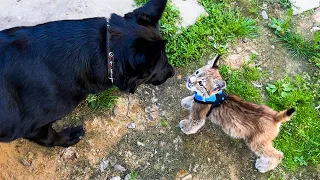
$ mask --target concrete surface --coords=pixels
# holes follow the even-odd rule
[[[29,26],[50,21],[69,19],[80,19],[94,17],[108,17],[112,13],[122,15],[133,10],[134,8],[134,0],[1,0],[0,11],[0,30],[6,29],[11,27],[20,26]],[[194,23],[199,16],[205,12],[202,6],[199,5],[196,0],[173,0],[174,4],[178,7],[181,13],[182,21],[182,26],[188,26]]]
[[[197,0],[172,0],[173,4],[177,6],[178,7],[180,11],[180,15],[182,18],[181,26],[186,27],[195,23],[197,19],[200,15],[205,14],[205,12],[204,8],[200,5],[199,4]]]
[[[108,17],[112,13],[116,13],[122,15],[133,10],[134,8],[134,0],[1,0],[0,11],[0,30],[5,29],[16,26],[28,26],[46,22],[50,21],[68,19],[80,19],[100,16],[101,17]]]
[[[320,0],[290,0],[290,1],[293,5],[294,14],[299,14],[304,12],[305,11],[310,10],[316,8],[320,6]]]

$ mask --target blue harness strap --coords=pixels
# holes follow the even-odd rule
[[[214,108],[220,106],[227,97],[227,94],[222,90],[220,91],[218,93],[206,98],[203,97],[199,95],[195,92],[194,95],[194,101],[201,104],[211,104],[211,106],[209,112],[207,114],[207,118],[213,109]]]

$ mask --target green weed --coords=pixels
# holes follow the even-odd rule
[[[94,95],[92,94],[88,96],[86,100],[90,109],[94,111],[100,108],[107,109],[111,109],[115,103],[117,98],[118,98],[117,91],[118,93],[117,88],[113,87],[103,92],[98,95]]]
[[[283,9],[288,10],[286,9],[291,9],[292,8],[292,4],[291,4],[290,0],[280,0],[280,5],[281,5]]]
[[[201,0],[200,2],[204,7],[207,13],[208,14],[199,18],[195,24],[187,28],[177,28],[176,26],[180,20],[179,16],[179,12],[177,8],[169,2],[160,22],[161,28],[161,32],[168,41],[167,52],[170,63],[177,67],[182,67],[191,62],[199,61],[204,57],[206,57],[214,53],[225,53],[227,45],[237,38],[247,37],[250,38],[258,36],[258,27],[256,21],[251,19],[246,18],[237,10],[228,6],[224,3],[215,3],[211,0]],[[137,4],[140,5],[147,0],[136,0]]]
[[[130,177],[129,180],[136,180],[138,176],[139,175],[137,171],[134,171],[130,173]]]
[[[313,61],[320,58],[320,33],[318,32],[317,31],[314,35],[314,39],[313,40],[309,40],[299,34],[294,32],[295,31],[291,23],[292,14],[293,12],[291,8],[287,13],[285,19],[278,18],[278,19],[272,17],[269,26],[270,28],[274,29],[274,33],[278,36],[279,39],[283,44],[289,51],[293,57],[297,57],[303,59],[309,59],[307,60],[313,59]]]
[[[235,94],[246,100],[253,102],[260,103],[262,102],[262,99],[260,95],[260,91],[252,84],[252,80],[253,81],[259,80],[262,76],[262,73],[255,67],[251,67],[248,65],[243,66],[243,68],[239,69],[233,69],[227,66],[223,65],[219,68],[219,70],[222,76],[226,81],[227,86],[226,90],[228,94],[229,93]]]

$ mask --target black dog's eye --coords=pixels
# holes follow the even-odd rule
[[[203,85],[202,81],[200,81],[197,83],[201,86],[203,86]]]

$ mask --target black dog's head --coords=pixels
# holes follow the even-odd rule
[[[173,67],[168,62],[165,50],[166,41],[162,39],[160,35],[158,22],[166,6],[167,0],[150,0],[147,4],[122,17],[112,13],[109,23],[110,23],[110,47],[114,54],[115,60],[114,72],[115,84],[120,90],[133,93],[139,85],[144,83],[148,84],[159,85],[163,83],[175,74]]]

